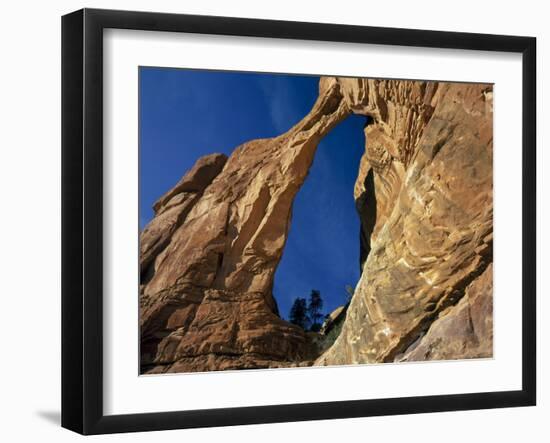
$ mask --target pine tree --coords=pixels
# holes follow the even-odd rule
[[[307,314],[307,309],[306,300],[303,298],[296,298],[294,301],[290,311],[289,318],[290,322],[300,327],[305,330],[307,329],[309,321]]]
[[[315,332],[319,331],[322,325],[321,321],[323,317],[322,311],[323,307],[323,301],[319,290],[312,290],[309,297],[309,301],[307,309],[307,312],[311,321],[311,325],[310,330]]]

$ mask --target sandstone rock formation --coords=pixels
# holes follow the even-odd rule
[[[366,258],[363,265],[361,277],[350,305],[342,331],[332,348],[318,360],[317,364],[373,363],[391,361],[404,352],[430,328],[426,337],[437,335],[430,327],[442,313],[456,317],[460,316],[460,307],[449,311],[465,294],[466,288],[482,275],[492,260],[492,85],[381,81],[341,79],[343,94],[353,112],[371,115],[374,123],[366,127],[366,149],[360,165],[355,194],[359,212],[370,215],[362,225],[362,235]],[[492,331],[487,327],[488,336],[479,337],[486,345],[477,352],[470,348],[467,353],[449,349],[438,354],[456,358],[489,356],[492,345]],[[484,286],[481,297],[492,298],[492,287]],[[490,269],[483,278],[491,281]]]
[[[298,365],[315,357],[310,354],[307,335],[301,329],[281,319],[271,292],[274,272],[281,256],[289,226],[292,201],[306,176],[319,140],[348,113],[337,82],[332,78],[321,81],[319,98],[310,113],[290,131],[276,138],[252,141],[237,148],[228,160],[222,170],[204,190],[200,199],[194,199],[184,221],[172,232],[166,245],[157,255],[143,284],[140,298],[141,356],[142,370],[149,372],[171,372]],[[167,205],[179,195],[178,186],[159,202],[160,206]],[[161,212],[142,233],[142,244],[146,232],[152,231]],[[147,260],[147,255],[142,253],[141,262]]]
[[[399,361],[447,360],[461,358],[491,357],[493,340],[492,315],[493,310],[492,297],[487,295],[492,292],[492,264],[490,264],[483,273],[469,285],[464,296],[456,306],[449,308],[441,313],[439,318],[433,323],[425,336],[420,336]]]
[[[185,220],[192,207],[202,195],[206,188],[221,171],[227,159],[224,154],[212,154],[199,159],[191,170],[180,180],[176,186],[160,198],[154,205],[155,217],[142,232],[140,238],[140,272],[145,274],[156,256],[165,249],[173,233]],[[142,282],[147,278],[142,277]]]
[[[286,133],[274,138],[252,141],[239,146],[227,160],[222,155],[204,156],[182,180],[155,204],[156,215],[140,236],[141,284],[140,288],[141,372],[177,372],[268,367],[386,362],[391,361],[481,357],[492,356],[492,85],[361,79],[321,78],[317,102],[306,117]],[[281,319],[272,295],[273,277],[282,253],[290,224],[293,199],[307,175],[319,140],[351,112],[371,117],[365,129],[366,141],[365,152],[358,168],[355,197],[361,224],[361,277],[348,308],[340,335],[330,349],[319,356],[311,335]]]
[[[344,305],[338,307],[327,315],[323,323],[319,332],[323,335],[327,334],[332,330],[339,324],[344,321],[348,305]]]

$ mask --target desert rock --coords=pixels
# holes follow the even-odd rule
[[[289,226],[293,199],[305,179],[319,140],[349,113],[340,93],[340,86],[335,79],[325,79],[321,81],[319,97],[312,110],[304,119],[286,133],[276,138],[252,141],[238,147],[229,158],[222,170],[206,188],[198,200],[193,203],[183,223],[175,229],[165,247],[156,256],[152,270],[142,286],[140,323],[141,327],[142,371],[170,372],[287,366],[315,359],[310,354],[308,337],[300,328],[281,319],[271,292],[274,273],[281,256]],[[176,191],[161,199],[162,208],[175,198]],[[176,186],[181,194],[189,189]],[[163,214],[160,210],[155,218],[161,218]]]
[[[361,277],[350,305],[342,332],[333,346],[318,360],[318,364],[370,363],[392,361],[418,339],[445,309],[456,304],[464,296],[466,288],[478,278],[492,261],[492,97],[490,85],[360,80],[344,80],[344,95],[354,111],[373,116],[373,124],[366,126],[366,146],[356,187],[356,199],[360,213],[369,215],[363,221],[362,237],[367,250]],[[463,357],[459,353],[451,358]]]
[[[330,78],[320,80],[318,99],[309,114],[286,133],[271,139],[253,140],[238,147],[227,160],[219,155],[203,157],[183,179],[154,205],[156,216],[141,234],[141,271],[140,315],[142,372],[177,372],[269,367],[387,362],[385,361],[490,356],[492,347],[492,294],[491,279],[492,247],[492,85],[481,84]],[[354,194],[361,225],[361,277],[345,315],[342,331],[334,344],[321,355],[314,355],[309,334],[280,318],[272,292],[274,274],[282,254],[290,224],[293,199],[306,177],[320,139],[351,113],[368,116],[365,152],[358,168]],[[465,329],[465,321],[474,322],[474,329]]]

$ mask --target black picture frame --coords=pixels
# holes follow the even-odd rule
[[[371,27],[173,14],[83,9],[64,16],[62,20],[62,426],[83,434],[95,434],[342,418],[525,406],[536,405],[536,125],[536,38],[525,37]],[[523,66],[522,93],[522,221],[522,390],[493,392],[299,404],[291,404],[122,415],[103,415],[102,273],[103,259],[103,110],[103,30],[108,28],[324,41],[521,53]]]

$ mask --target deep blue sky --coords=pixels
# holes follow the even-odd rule
[[[309,112],[317,96],[319,77],[186,70],[142,67],[140,73],[140,230],[148,223],[153,215],[152,204],[177,182],[200,156],[221,151],[228,155],[239,145],[252,139],[276,136],[287,130]],[[359,277],[359,223],[353,200],[353,187],[364,144],[363,127],[364,117],[350,116],[321,141],[310,173],[294,202],[291,226],[288,241],[275,276],[274,293],[282,316],[286,319],[295,297],[307,297],[312,289],[320,290],[325,303],[326,314],[345,302],[345,285],[355,285]]]

